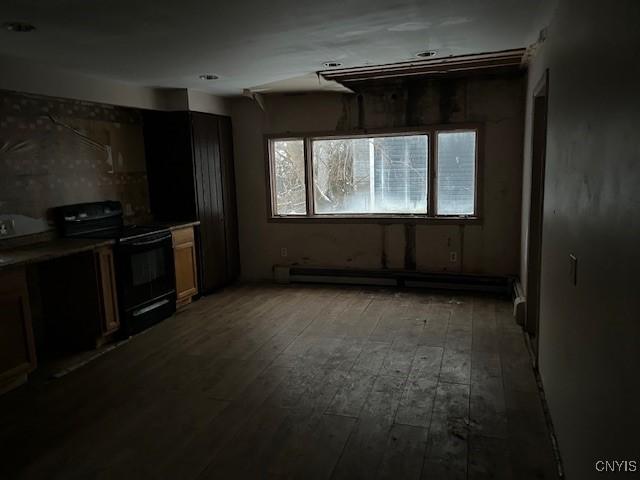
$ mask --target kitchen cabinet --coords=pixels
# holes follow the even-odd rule
[[[192,226],[172,230],[176,284],[176,303],[178,308],[191,303],[192,297],[198,293],[197,259],[193,227]]]
[[[239,258],[237,216],[231,121],[229,117],[192,112],[166,112],[150,111],[144,113],[143,118],[148,181],[151,209],[155,220],[164,222],[201,221],[194,239],[198,261],[197,266],[198,284],[201,292],[208,293],[232,282],[239,275]]]
[[[112,247],[101,247],[96,249],[95,254],[95,258],[97,269],[99,307],[100,313],[100,321],[101,333],[104,337],[118,330],[120,326],[116,282],[114,258]]]
[[[36,357],[33,337],[29,299],[25,269],[21,267],[0,271],[0,394],[26,381],[27,376],[36,366]]]
[[[41,263],[38,267],[41,288],[42,308],[44,316],[46,341],[50,348],[63,351],[93,348],[103,344],[114,336],[120,327],[118,304],[113,252],[112,246],[101,246],[92,251],[56,259]]]

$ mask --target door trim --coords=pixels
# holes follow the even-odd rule
[[[525,329],[530,338],[534,356],[534,365],[537,369],[539,345],[541,274],[542,270],[543,217],[544,205],[544,190],[546,163],[548,116],[549,72],[547,68],[533,91],[532,107],[531,142],[531,184],[529,217],[528,224],[527,261],[526,311],[525,320]],[[543,118],[538,117],[542,114]]]

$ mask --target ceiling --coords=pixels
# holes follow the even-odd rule
[[[494,51],[527,46],[535,40],[555,4],[554,0],[434,0],[264,0],[260,1],[134,0],[63,0],[49,1],[27,0],[3,0],[0,6],[0,22],[21,21],[35,24],[36,30],[29,33],[17,33],[2,29],[0,33],[0,55],[27,59],[47,67],[65,69],[105,79],[152,87],[189,88],[220,95],[240,95],[245,88],[260,92],[337,89],[335,83],[319,80],[312,73],[323,69],[322,62],[337,61],[346,67],[408,61],[419,51],[436,50],[438,57]],[[203,81],[197,77],[206,73],[218,74],[219,80]]]

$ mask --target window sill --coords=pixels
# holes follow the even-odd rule
[[[397,215],[393,216],[371,215],[316,215],[314,216],[273,216],[268,218],[268,223],[295,223],[338,224],[422,224],[455,225],[482,224],[481,218],[477,216],[451,216],[433,217],[417,215]]]

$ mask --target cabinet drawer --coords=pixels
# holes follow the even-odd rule
[[[187,243],[194,243],[194,234],[193,227],[186,227],[172,231],[173,241],[173,245],[175,246]]]

